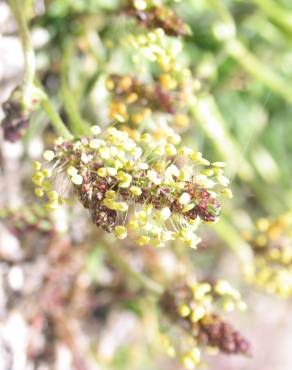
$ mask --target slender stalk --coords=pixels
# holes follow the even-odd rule
[[[224,25],[230,25],[233,31],[228,36],[221,40],[225,45],[226,52],[251,76],[260,81],[272,91],[276,94],[280,96],[289,103],[292,104],[292,89],[289,83],[288,83],[280,76],[275,72],[269,68],[247,49],[244,45],[236,36],[235,27],[235,23],[231,14],[228,9],[224,4],[223,1],[217,0],[208,0],[210,6],[214,9],[221,19]]]
[[[232,25],[236,24],[235,23],[231,14],[228,9],[223,3],[222,1],[218,0],[208,0],[208,1],[211,6],[225,23]]]
[[[282,8],[281,5],[279,5],[277,1],[265,0],[253,0],[257,5],[265,14],[269,19],[281,29],[291,36],[292,36],[292,13],[287,9]]]
[[[42,100],[41,105],[44,110],[48,116],[50,120],[51,123],[56,130],[64,139],[68,140],[73,139],[73,136],[67,128],[53,105],[47,96],[44,96],[46,97]]]
[[[74,44],[72,40],[66,40],[64,44],[64,50],[62,62],[61,79],[61,95],[65,110],[69,120],[69,124],[72,131],[75,135],[85,135],[89,133],[90,126],[88,122],[83,119],[78,108],[78,103],[71,88],[69,84],[69,77],[70,63],[74,54]]]
[[[142,287],[154,295],[159,296],[163,293],[163,288],[157,283],[148,277],[134,270],[123,258],[117,251],[118,246],[114,247],[114,245],[107,241],[103,240],[100,244],[104,249],[110,258],[117,266],[134,280]]]
[[[229,55],[235,60],[253,77],[259,80],[274,92],[288,102],[292,104],[292,90],[291,85],[285,82],[282,77],[279,76],[273,71],[259,60],[245,47],[243,43],[238,40],[234,39],[227,42],[226,49]]]
[[[19,0],[9,0],[10,6],[13,13],[16,21],[18,25],[22,46],[24,58],[24,93],[28,92],[33,83],[35,75],[36,68],[36,64],[34,51],[27,23],[25,17],[25,13],[22,8],[22,2]]]
[[[226,122],[214,97],[206,93],[198,97],[197,103],[190,106],[190,111],[201,129],[213,144],[216,151],[228,164],[230,171],[229,175],[232,182],[236,175],[243,181],[249,183],[249,185],[256,195],[263,208],[269,212],[279,209],[280,204],[277,198],[272,195],[264,186],[257,181],[252,181],[255,179],[256,171],[245,157],[250,148],[250,141],[246,143],[245,147],[241,148],[238,144],[236,140],[229,131]],[[266,183],[266,179],[260,171],[259,173]],[[270,202],[266,202],[268,198]]]
[[[198,124],[205,134],[213,143],[217,151],[228,164],[231,173],[231,177],[233,177],[237,174],[243,181],[251,181],[254,177],[254,172],[248,161],[245,159],[244,154],[236,141],[229,131],[226,123],[219,109],[215,100],[211,95],[206,93],[206,94],[199,96],[197,102],[189,107],[192,114]]]
[[[36,78],[36,66],[35,55],[30,34],[30,33],[23,8],[27,3],[23,4],[20,0],[9,0],[10,6],[13,13],[16,21],[18,25],[20,38],[21,40],[24,58],[24,81],[23,83],[24,99],[29,98],[31,92],[35,85],[34,82]],[[41,106],[46,112],[50,119],[52,124],[60,135],[67,139],[72,139],[73,137],[66,127],[58,113],[50,101],[47,95],[43,90],[41,84],[37,81],[36,83],[39,87],[42,93]]]
[[[29,18],[32,12],[33,8],[34,0],[24,0],[23,3],[23,9],[26,19]]]

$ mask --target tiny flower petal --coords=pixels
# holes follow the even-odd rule
[[[140,188],[137,186],[131,186],[130,189],[131,193],[136,196],[138,196],[142,194],[142,192],[141,188]]]
[[[213,161],[212,166],[222,168],[226,167],[226,163],[224,162],[214,162]]]
[[[82,162],[86,164],[89,162],[89,159],[86,153],[82,153],[81,158]]]
[[[127,231],[126,227],[122,226],[121,227],[120,225],[115,227],[115,236],[119,239],[125,239],[127,236]]]
[[[43,154],[44,159],[48,161],[50,161],[54,159],[55,155],[54,151],[50,150],[46,150]]]
[[[101,128],[99,126],[95,125],[91,127],[90,130],[93,135],[99,135],[101,132]]]
[[[166,220],[171,216],[171,212],[169,208],[167,207],[165,207],[161,209],[160,213],[161,219],[165,221]]]
[[[127,203],[123,202],[119,202],[118,204],[117,202],[117,206],[116,208],[118,211],[125,212],[128,210],[128,206]]]
[[[76,185],[81,185],[83,182],[83,178],[82,176],[77,174],[78,175],[72,176],[71,181]]]
[[[69,168],[68,166],[67,173],[69,176],[76,176],[78,173],[78,171],[75,167],[71,166]]]
[[[42,172],[45,177],[49,177],[48,178],[52,176],[52,169],[43,169]]]
[[[183,205],[185,205],[189,203],[191,199],[190,195],[188,193],[184,192],[184,194],[183,192],[179,198],[179,203]]]
[[[35,171],[39,171],[42,167],[42,164],[40,162],[36,161],[34,161],[33,166]]]
[[[101,178],[107,177],[107,169],[103,167],[102,167],[100,168],[99,168],[97,172],[98,176],[103,177]]]
[[[38,197],[43,197],[44,195],[44,190],[41,188],[36,188],[34,191],[35,195]]]

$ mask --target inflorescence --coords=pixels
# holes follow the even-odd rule
[[[23,90],[18,87],[13,91],[8,99],[2,104],[2,108],[4,113],[4,117],[1,123],[2,129],[3,129],[4,139],[11,142],[15,142],[21,139],[24,134],[29,126],[29,123],[32,113],[38,109],[40,102],[43,97],[42,92],[36,87],[32,86],[30,90],[25,95]]]
[[[188,128],[190,124],[190,120],[187,114],[188,95],[187,90],[183,83],[179,83],[168,74],[164,73],[160,75],[158,80],[154,82],[143,82],[131,75],[112,75],[107,79],[106,86],[112,96],[112,100],[109,109],[109,120],[118,120],[121,124],[121,129],[128,132],[131,136],[136,137],[137,127],[142,126],[156,136],[165,135],[165,130],[169,131],[173,128],[178,129],[184,129]],[[161,117],[163,116],[164,128],[159,125],[155,124],[155,113]]]
[[[28,206],[24,206],[17,208],[13,208],[5,207],[1,209],[0,216],[0,220],[2,221],[12,234],[19,238],[25,237],[30,233],[36,233],[36,234],[50,238],[54,236],[57,231],[53,221],[46,211],[43,207],[37,204],[35,204]]]
[[[182,18],[177,15],[173,10],[167,7],[155,5],[153,1],[135,0],[130,1],[130,6],[126,9],[128,14],[135,17],[139,24],[149,30],[160,28],[164,30],[165,34],[172,36],[185,36],[190,34],[190,29],[187,24],[185,24]]]
[[[227,311],[231,311],[235,309],[245,309],[246,305],[241,299],[240,293],[231,286],[227,281],[221,280],[212,285],[206,282],[184,283],[178,285],[167,290],[162,297],[160,304],[164,314],[189,337],[186,341],[187,345],[183,345],[184,334],[181,335],[179,342],[166,337],[164,340],[167,352],[171,355],[178,355],[186,368],[193,369],[202,363],[202,350],[212,353],[222,352],[226,354],[239,354],[250,355],[251,350],[249,342],[237,331],[217,312],[220,307]]]
[[[285,214],[273,220],[262,218],[257,221],[256,228],[256,232],[252,235],[245,234],[245,236],[249,241],[253,248],[255,264],[255,271],[253,276],[249,278],[250,282],[261,288],[265,289],[267,292],[275,294],[285,298],[291,297],[292,293],[292,219],[291,214]]]
[[[121,111],[120,115],[123,115],[123,111],[126,109],[126,105],[130,105],[134,104],[139,106],[153,110],[160,110],[171,114],[175,113],[175,106],[174,108],[175,101],[173,96],[168,93],[166,88],[161,84],[155,83],[157,84],[148,85],[140,81],[135,77],[127,75],[123,76],[117,75],[111,75],[107,81],[107,87],[109,91],[114,91],[117,101],[113,100],[113,104],[118,104],[119,100],[123,102],[125,106]],[[132,119],[133,123],[139,124],[140,120]],[[128,119],[128,115],[122,117],[126,120]],[[115,119],[115,115],[110,118]],[[162,83],[163,79],[161,79]]]
[[[65,142],[62,138],[57,139],[55,148],[44,153],[48,167],[36,161],[33,181],[36,185],[35,194],[40,197],[46,196],[48,200],[46,207],[50,210],[54,210],[67,199],[52,188],[52,179],[59,178],[62,173],[72,183],[83,206],[89,210],[93,223],[109,232],[114,232],[117,238],[124,239],[131,233],[139,245],[151,244],[158,247],[164,246],[167,241],[179,239],[194,249],[200,241],[195,232],[200,222],[214,223],[218,218],[221,206],[217,198],[218,192],[228,197],[233,196],[228,188],[229,181],[223,174],[224,163],[220,162],[211,163],[203,157],[201,153],[186,147],[177,148],[181,136],[174,134],[157,143],[153,141],[150,134],[141,134],[138,143],[129,138],[128,134],[113,127],[108,128],[101,135],[99,126],[93,126],[91,130],[94,136]]]

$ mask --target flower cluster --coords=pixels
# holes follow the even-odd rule
[[[255,234],[253,235],[244,234],[252,246],[255,257],[255,270],[254,275],[250,279],[255,285],[265,289],[267,292],[275,294],[288,299],[292,294],[292,219],[291,214],[285,214],[273,220],[262,218],[257,221]]]
[[[186,368],[193,369],[202,363],[201,352],[205,349],[210,352],[215,353],[219,351],[228,354],[250,354],[250,345],[247,340],[216,312],[220,307],[228,311],[235,309],[246,309],[245,303],[241,299],[239,292],[232,287],[227,281],[220,280],[213,285],[205,282],[185,283],[179,284],[167,290],[162,297],[160,305],[164,313],[173,322],[189,337],[186,341],[187,343],[187,348],[182,347],[183,336],[180,336],[180,342],[176,344],[172,345],[170,340],[166,341],[168,353],[174,355],[178,352],[179,357]]]
[[[28,96],[24,96],[24,93],[21,88],[16,88],[11,94],[7,101],[2,104],[2,108],[4,113],[4,117],[1,123],[4,135],[4,139],[8,141],[13,142],[18,141],[23,136],[29,125],[30,115],[38,108],[40,101],[41,97],[41,92],[36,88],[32,88]]]
[[[173,127],[180,129],[184,129],[188,127],[190,123],[189,118],[186,113],[188,96],[183,86],[178,85],[177,81],[167,74],[161,74],[158,82],[152,83],[145,83],[130,75],[113,75],[109,77],[106,83],[107,88],[111,93],[113,97],[110,105],[109,114],[109,119],[121,122],[121,129],[130,133],[135,137],[137,130],[137,126],[143,124],[143,127],[155,135],[160,136],[161,125],[153,124],[156,112],[161,118],[164,117],[162,121],[166,123],[162,133],[165,134],[165,130],[169,130]],[[122,124],[126,121],[126,125]]]
[[[190,120],[188,114],[189,106],[193,104],[195,99],[194,95],[198,89],[198,80],[192,78],[192,72],[186,65],[184,60],[179,58],[183,48],[183,40],[177,37],[177,33],[173,32],[164,24],[157,21],[147,21],[144,28],[138,30],[135,34],[131,33],[126,37],[124,45],[136,50],[132,61],[142,72],[145,59],[153,63],[157,72],[155,78],[155,82],[143,83],[126,75],[118,81],[116,77],[108,80],[108,88],[113,91],[114,95],[109,114],[110,118],[129,122],[133,127],[125,127],[125,130],[134,136],[138,124],[143,124],[143,127],[153,134],[160,136],[159,130],[163,131],[172,128],[179,130],[189,128]],[[133,14],[137,14],[144,19],[149,20],[161,13],[167,13],[167,23],[174,25],[173,17],[178,19],[173,11],[151,2],[139,1],[132,3],[129,12]],[[158,117],[160,124],[156,125]]]
[[[139,62],[139,53],[145,58],[150,61],[157,63],[160,69],[165,72],[180,75],[187,72],[182,69],[181,65],[177,62],[177,57],[181,52],[183,47],[182,42],[178,39],[168,38],[163,29],[158,28],[156,29],[145,34],[146,33],[129,34],[126,39],[125,46],[128,45],[133,48],[137,51],[134,57],[134,62]]]
[[[57,141],[54,150],[48,150],[43,154],[49,165],[44,167],[40,162],[36,162],[33,180],[36,186],[35,192],[38,197],[46,196],[48,200],[47,209],[54,209],[67,199],[52,188],[52,179],[64,175],[74,186],[80,201],[90,212],[93,223],[109,232],[115,232],[116,238],[123,239],[132,233],[139,245],[151,244],[158,247],[164,246],[167,241],[179,239],[194,249],[200,240],[195,233],[200,222],[215,222],[219,215],[221,206],[217,198],[217,188],[222,195],[229,197],[233,194],[226,188],[230,182],[223,174],[224,163],[220,162],[211,163],[203,157],[201,153],[186,147],[176,148],[180,140],[179,135],[168,136],[159,142],[153,142],[151,135],[146,133],[141,135],[138,143],[129,138],[128,134],[113,127],[108,128],[101,134],[98,126],[92,126],[93,137],[85,137],[80,140],[64,141],[61,137]]]
[[[36,204],[29,206],[25,206],[18,208],[14,209],[10,208],[5,208],[1,209],[0,215],[0,219],[6,226],[10,231],[13,234],[18,238],[21,238],[32,232],[40,234],[44,236],[51,237],[55,235],[56,231],[53,221],[44,208]]]
[[[174,96],[168,93],[163,85],[157,83],[155,84],[146,84],[141,82],[135,77],[128,75],[123,76],[117,75],[112,75],[107,81],[107,89],[114,92],[116,97],[123,99],[126,105],[138,104],[145,108],[149,108],[152,110],[160,110],[171,114],[175,112],[175,106],[174,108],[175,101]],[[140,123],[140,120],[132,119],[134,123]],[[126,107],[120,110],[122,115]],[[164,80],[162,77],[161,79],[162,83]],[[129,118],[126,115],[124,119]],[[115,100],[113,103],[116,104]]]
[[[173,10],[167,7],[161,6],[156,6],[153,1],[137,0],[132,0],[127,10],[128,14],[135,17],[139,24],[146,28],[150,30],[154,29],[159,28],[163,29],[166,34],[170,36],[185,36],[190,34],[190,28],[186,25],[181,17],[177,16]]]

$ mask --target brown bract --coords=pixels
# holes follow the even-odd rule
[[[175,14],[174,10],[164,7],[160,7],[152,6],[147,9],[143,10],[138,10],[133,6],[129,6],[127,10],[128,14],[135,17],[140,24],[146,28],[151,30],[156,28],[160,28],[164,30],[165,34],[172,36],[185,36],[189,34],[189,31],[187,27],[182,18]]]

